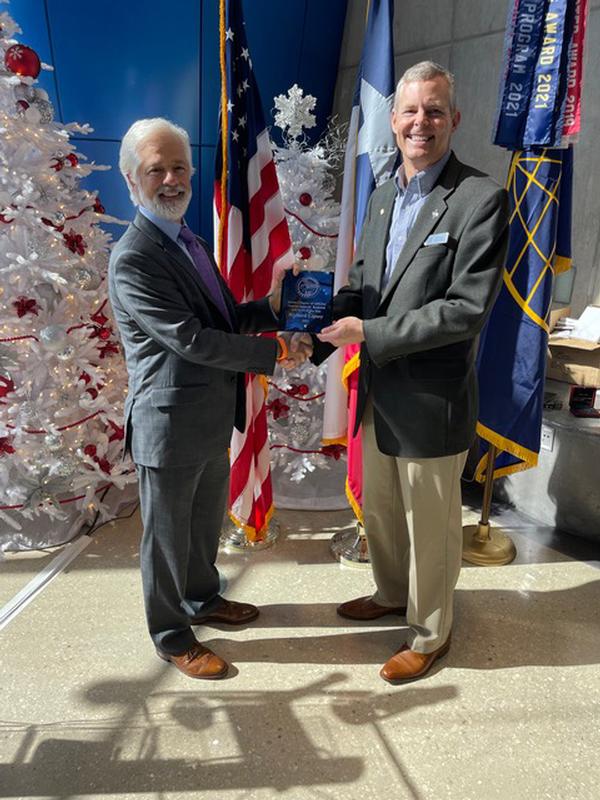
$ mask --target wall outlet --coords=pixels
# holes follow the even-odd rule
[[[541,449],[543,449],[552,452],[554,445],[555,432],[554,428],[548,426],[543,424],[541,428]]]

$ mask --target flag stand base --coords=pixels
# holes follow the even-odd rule
[[[356,528],[336,533],[330,540],[330,550],[334,557],[343,565],[358,568],[370,567],[370,560],[367,542],[363,526],[358,522]]]
[[[508,535],[498,528],[492,529],[489,520],[493,492],[494,470],[495,460],[499,450],[491,444],[489,448],[483,498],[481,519],[477,525],[463,526],[463,548],[462,557],[464,561],[479,566],[498,566],[505,565],[513,561],[516,556],[516,547]]]
[[[227,552],[248,552],[266,549],[272,546],[276,541],[280,534],[280,525],[273,517],[270,521],[264,538],[259,541],[254,542],[248,540],[244,529],[235,525],[228,517],[224,522],[221,530],[220,543],[220,548]]]
[[[463,526],[463,559],[469,563],[480,566],[500,566],[512,562],[516,556],[516,548],[512,540],[501,529],[491,529],[489,523],[480,522],[476,525]]]

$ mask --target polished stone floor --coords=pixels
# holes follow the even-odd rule
[[[140,525],[138,516],[103,527],[76,559],[0,632],[0,798],[210,798],[214,800],[406,798],[412,800],[596,800],[600,797],[600,579],[597,546],[530,523],[509,510],[494,516],[517,543],[518,559],[508,567],[464,567],[458,587],[452,650],[425,680],[394,689],[378,677],[379,666],[401,644],[403,632],[390,617],[368,626],[337,619],[335,604],[371,590],[370,570],[344,568],[331,559],[327,543],[334,532],[352,525],[349,512],[282,512],[279,517],[283,534],[273,548],[251,553],[221,553],[220,566],[228,581],[227,596],[261,604],[261,618],[249,628],[232,632],[223,627],[198,629],[198,637],[234,664],[229,679],[212,683],[191,681],[156,657],[144,629],[137,562]],[[0,564],[0,607],[7,603],[57,552],[11,555]],[[465,521],[476,521],[474,513],[465,508]]]

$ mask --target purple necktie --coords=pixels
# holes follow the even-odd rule
[[[202,280],[208,289],[211,298],[217,306],[226,320],[231,324],[231,318],[223,297],[223,293],[219,284],[219,280],[209,257],[193,232],[186,226],[182,226],[179,237],[184,243]]]

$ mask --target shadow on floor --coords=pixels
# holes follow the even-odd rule
[[[147,797],[163,792],[225,791],[271,788],[280,793],[298,787],[335,786],[343,793],[345,784],[352,785],[366,769],[364,749],[354,740],[347,753],[339,753],[341,745],[323,741],[323,707],[344,725],[370,726],[390,757],[390,767],[396,771],[412,799],[420,796],[378,723],[420,707],[454,700],[458,693],[454,686],[409,688],[401,693],[377,695],[367,691],[345,691],[340,685],[349,678],[341,671],[298,689],[276,691],[222,691],[213,685],[194,692],[161,692],[158,686],[165,672],[158,671],[147,680],[97,683],[85,689],[81,702],[104,706],[110,715],[100,723],[28,726],[12,763],[0,764],[0,796],[55,797],[64,798],[129,793]],[[230,733],[222,752],[213,746],[226,727]],[[176,751],[178,756],[167,758],[158,755]]]

